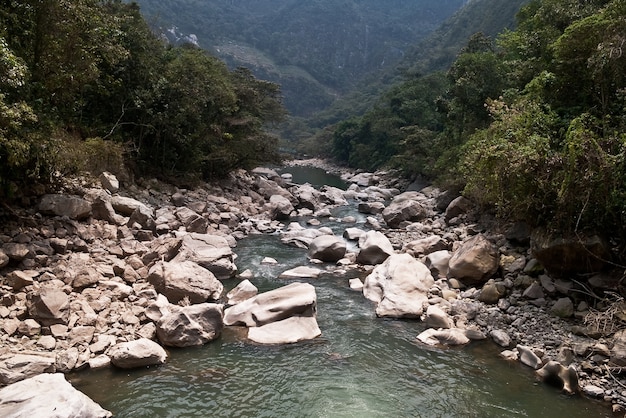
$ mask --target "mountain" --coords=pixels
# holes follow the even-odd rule
[[[425,38],[419,40],[407,49],[403,57],[396,65],[370,72],[362,77],[351,91],[341,97],[326,108],[308,118],[306,124],[309,129],[301,136],[311,135],[312,131],[364,113],[378,100],[379,96],[396,84],[403,83],[407,77],[412,78],[438,71],[446,71],[474,33],[480,32],[495,39],[498,34],[506,30],[515,28],[515,17],[520,8],[531,0],[469,0]]]
[[[245,66],[253,70],[255,76],[281,84],[286,107],[294,115],[307,116],[330,105],[334,100],[349,91],[368,74],[384,68],[391,68],[398,64],[412,47],[424,39],[465,4],[465,0],[312,0],[138,0],[146,19],[171,39],[190,41],[206,49],[225,61],[230,67]]]

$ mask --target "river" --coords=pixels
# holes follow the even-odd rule
[[[474,342],[465,347],[449,349],[430,348],[417,343],[415,338],[424,328],[420,321],[379,319],[375,316],[373,304],[347,286],[350,275],[337,275],[329,273],[310,281],[316,288],[318,303],[318,322],[323,336],[311,341],[281,346],[262,346],[245,342],[239,329],[226,328],[219,339],[202,347],[170,350],[168,362],[162,366],[132,371],[115,369],[84,372],[70,376],[73,384],[117,417],[456,417],[611,417],[610,409],[606,404],[576,396],[566,396],[557,389],[538,382],[530,368],[501,359],[498,354],[500,349],[490,341]],[[277,278],[282,271],[307,263],[305,251],[281,244],[278,235],[256,235],[240,241],[236,249],[238,270],[251,269],[255,274],[253,282],[262,292],[290,283]],[[294,173],[294,181],[308,181],[317,186],[329,182],[340,186],[339,179],[318,169],[295,167],[287,170]],[[353,215],[362,223],[363,219],[352,206],[338,209],[338,216]],[[280,264],[273,266],[259,264],[265,256],[275,258]],[[227,291],[239,282],[233,279],[224,282]],[[346,225],[330,223],[339,234]]]

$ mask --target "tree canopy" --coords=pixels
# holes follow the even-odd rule
[[[104,155],[119,163],[123,160],[139,172],[174,178],[204,178],[223,175],[233,168],[246,167],[277,158],[277,140],[266,132],[268,126],[281,120],[284,115],[279,85],[255,79],[248,70],[229,70],[224,63],[194,45],[173,46],[163,42],[148,26],[136,4],[113,0],[26,0],[4,2],[0,8],[0,165],[0,184],[5,195],[24,181],[50,182],[53,176],[106,165]]]
[[[423,175],[440,182],[452,182],[465,189],[465,194],[508,220],[524,220],[532,225],[549,227],[564,232],[590,231],[610,235],[623,244],[626,240],[623,224],[626,211],[626,54],[626,4],[619,0],[532,0],[519,10],[517,29],[503,32],[494,39],[479,33],[473,35],[446,72],[412,76],[408,73],[404,80],[379,98],[376,106],[365,114],[336,124],[332,132],[332,150],[336,158],[355,167],[372,168],[395,165],[410,176]]]

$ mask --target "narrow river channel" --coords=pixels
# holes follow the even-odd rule
[[[562,395],[559,390],[538,382],[529,368],[502,360],[498,354],[500,350],[491,341],[473,342],[464,348],[444,349],[427,348],[414,339],[424,328],[419,321],[381,319],[376,317],[373,304],[347,286],[349,277],[327,274],[309,282],[316,287],[318,303],[318,322],[323,335],[316,340],[283,346],[260,346],[246,342],[236,329],[226,329],[218,340],[200,348],[171,350],[168,362],[160,367],[129,371],[111,369],[81,373],[71,376],[73,384],[118,417],[464,417],[612,417],[609,406],[580,397]],[[305,251],[281,244],[279,235],[247,236],[235,249],[239,271],[251,269],[256,277],[252,281],[262,292],[290,283],[276,278],[285,270],[308,263]],[[339,179],[318,169],[296,167],[286,170],[294,173],[294,181],[308,181],[316,186],[330,182],[337,186]],[[338,209],[341,217],[349,214],[364,222],[353,206]],[[260,265],[263,257],[273,257],[280,263],[274,266]],[[326,223],[340,235],[346,224]],[[239,280],[233,279],[223,283],[229,291]]]

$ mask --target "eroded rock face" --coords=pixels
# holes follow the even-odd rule
[[[63,374],[41,374],[0,389],[0,416],[7,417],[56,417],[61,418],[70,417],[93,418],[103,418],[112,417],[111,413],[103,408],[81,392],[75,389],[65,378]]]
[[[465,241],[453,254],[449,262],[449,276],[457,279],[467,284],[475,284],[484,283],[496,273],[499,265],[499,256],[497,248],[488,240],[484,236],[479,234]]]
[[[401,317],[418,318],[422,315],[424,303],[428,301],[428,291],[434,283],[434,279],[426,266],[408,254],[393,254],[384,263],[376,267],[365,279],[363,293],[366,298],[377,303],[376,314],[382,317]]]
[[[158,262],[149,271],[148,281],[153,284],[157,292],[161,293],[166,296],[171,303],[177,303],[186,298],[193,304],[206,302],[208,300],[214,301],[219,299],[223,291],[223,285],[210,271],[191,261],[185,261],[181,262]]]
[[[166,363],[167,355],[166,351],[157,343],[151,340],[144,338],[136,340],[117,344],[108,350],[107,355],[111,358],[111,362],[114,366],[125,369],[142,367]]]
[[[162,316],[156,323],[156,332],[159,340],[164,346],[181,347],[196,346],[205,344],[218,338],[223,328],[223,305],[219,304],[204,303],[183,307],[172,305],[170,311]]]

